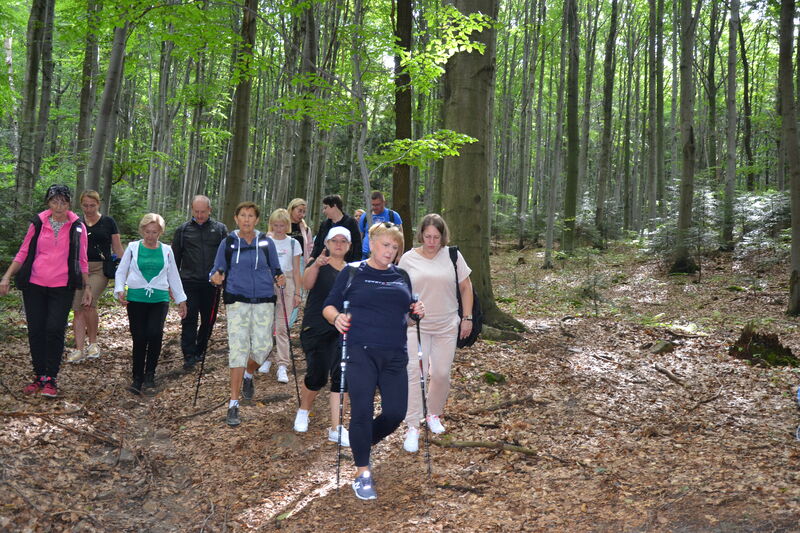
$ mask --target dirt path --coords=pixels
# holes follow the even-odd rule
[[[255,401],[242,407],[243,424],[235,430],[224,425],[227,378],[223,320],[215,334],[197,408],[191,408],[196,374],[183,374],[177,341],[177,318],[170,314],[156,397],[133,397],[126,391],[130,345],[123,313],[113,306],[104,311],[103,358],[63,368],[60,381],[63,395],[55,401],[26,398],[19,392],[29,373],[29,357],[23,336],[7,336],[0,348],[0,407],[3,423],[0,433],[0,529],[11,531],[310,531],[670,531],[678,532],[797,531],[800,518],[800,445],[793,436],[800,419],[793,395],[800,378],[796,370],[755,368],[726,355],[740,322],[756,316],[796,350],[800,347],[796,320],[786,318],[775,303],[780,271],[764,273],[765,289],[751,294],[725,290],[735,280],[736,262],[719,262],[727,277],[698,283],[661,277],[656,263],[646,260],[624,261],[612,256],[595,259],[594,270],[621,273],[620,281],[603,286],[598,316],[591,301],[578,307],[575,295],[590,268],[576,259],[574,269],[551,273],[534,270],[535,252],[494,256],[496,294],[530,329],[521,342],[482,342],[458,353],[445,420],[447,434],[431,446],[433,476],[426,477],[423,454],[405,454],[400,430],[378,446],[372,463],[380,499],[374,502],[357,501],[348,485],[352,474],[349,453],[343,461],[341,491],[335,491],[335,445],[325,439],[327,400],[319,397],[306,435],[291,431],[296,402],[293,385],[278,384],[271,375],[257,377]],[[464,442],[514,446],[529,453],[465,446]],[[489,385],[484,378],[488,370],[502,375],[506,381]],[[21,332],[19,318],[9,314],[7,332]],[[658,341],[671,341],[673,349],[654,354]]]

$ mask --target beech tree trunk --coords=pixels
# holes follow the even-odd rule
[[[564,204],[564,227],[562,241],[562,249],[568,253],[573,252],[575,247],[575,234],[577,206],[579,139],[578,130],[579,55],[579,43],[577,9],[577,4],[575,0],[566,0],[565,5],[567,12],[567,24],[569,36],[567,83],[567,133],[566,178]]]
[[[96,26],[99,13],[99,4],[97,0],[87,0],[87,16],[88,24],[85,43],[81,80],[81,87],[79,99],[79,117],[76,135],[75,154],[76,176],[76,190],[85,190],[85,182],[86,166],[88,159],[89,141],[91,137],[91,121],[96,91],[96,76],[98,68],[98,44],[96,32]]]
[[[410,180],[410,166],[405,164],[397,164],[393,166],[392,197],[393,209],[397,211],[404,222],[403,227],[405,250],[410,249],[414,244],[413,238],[414,224],[411,211]],[[412,135],[412,92],[410,75],[402,70],[400,64],[400,56],[395,56],[395,139],[410,139]],[[397,0],[397,17],[395,29],[396,45],[403,49],[410,51],[412,38],[412,0]]]
[[[607,230],[605,208],[607,183],[610,179],[611,138],[615,59],[614,54],[617,29],[617,0],[612,0],[611,7],[610,26],[605,48],[604,67],[604,80],[602,109],[603,115],[603,127],[601,140],[600,157],[597,185],[597,195],[595,215],[595,225],[604,244],[607,234]]]
[[[42,76],[39,97],[38,115],[34,140],[33,171],[33,183],[35,184],[40,174],[42,161],[47,134],[51,103],[54,64],[52,55],[53,37],[53,24],[55,5],[55,0],[47,0],[43,33],[41,43],[41,68]]]
[[[740,24],[739,15],[739,0],[731,0],[730,7],[728,56],[728,73],[726,98],[727,110],[727,132],[726,145],[727,149],[725,191],[723,210],[723,220],[722,243],[723,248],[730,251],[734,248],[733,234],[734,226],[734,206],[736,177],[736,149],[737,115],[736,95],[737,87],[737,38]]]
[[[796,7],[794,0],[781,0],[779,35],[779,79],[783,145],[786,147],[786,152],[791,189],[790,195],[792,220],[791,235],[791,257],[788,313],[795,315],[800,314],[800,144],[798,140],[798,134],[793,89],[792,45]]]

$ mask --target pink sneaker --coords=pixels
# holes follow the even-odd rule
[[[53,398],[58,396],[58,392],[56,382],[54,378],[45,378],[42,383],[43,383],[41,393],[44,396]]]
[[[42,384],[41,377],[37,376],[33,381],[33,382],[26,386],[22,391],[26,394],[37,394],[41,392],[42,388]]]

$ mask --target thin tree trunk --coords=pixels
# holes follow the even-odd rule
[[[708,162],[710,173],[713,178],[713,183],[719,183],[720,170],[717,152],[717,94],[718,90],[716,79],[716,58],[718,45],[723,25],[718,28],[719,10],[719,0],[711,0],[711,10],[709,24],[709,45],[708,70],[706,74],[706,86],[708,97]]]
[[[8,86],[12,94],[15,90],[13,59],[13,38],[9,36],[4,39],[5,64],[6,64],[8,79]],[[13,105],[9,119],[10,123],[11,135],[9,142],[9,150],[12,155],[18,154],[19,148],[19,126],[17,116],[17,109],[15,104],[11,104]]]
[[[665,156],[664,127],[664,40],[663,32],[664,16],[664,0],[657,0],[656,38],[656,119],[655,123],[656,143],[656,192],[657,212],[659,217],[664,217],[666,213]]]
[[[306,188],[308,184],[311,164],[312,132],[312,119],[307,113],[300,122],[296,157],[294,169],[295,169],[293,196],[302,198],[306,197]],[[314,15],[314,7],[312,2],[304,10],[301,16],[301,33],[303,37],[303,51],[299,70],[299,74],[306,77],[316,75],[318,50],[317,28]],[[302,92],[308,96],[314,92],[313,83],[303,87]]]
[[[615,48],[617,27],[617,0],[612,0],[610,26],[605,48],[603,100],[602,108],[603,112],[603,128],[601,140],[600,159],[597,187],[597,197],[595,215],[595,225],[604,245],[607,234],[607,225],[605,219],[606,190],[610,175],[612,114],[615,64],[614,52]]]
[[[395,139],[410,139],[412,135],[412,95],[410,75],[401,68],[399,56],[395,56]],[[412,237],[414,228],[413,220],[411,216],[410,183],[410,166],[405,164],[401,165],[397,164],[393,167],[392,180],[392,201],[394,208],[406,222],[403,226],[404,239],[406,251],[415,244]],[[412,42],[412,0],[397,0],[397,19],[395,29],[395,38],[397,46],[403,50],[410,51]]]
[[[577,9],[577,4],[575,0],[567,0],[565,7],[568,13],[567,22],[569,34],[569,40],[567,82],[567,148],[566,181],[564,203],[564,227],[562,241],[562,247],[565,252],[572,253],[575,247],[576,208],[577,204],[579,139],[578,128],[579,58],[579,43]]]
[[[75,154],[76,176],[77,190],[85,189],[86,166],[88,159],[89,141],[91,137],[91,121],[96,91],[96,76],[98,69],[98,45],[96,27],[100,9],[100,4],[98,0],[87,0],[87,17],[88,21],[81,78],[81,87],[79,99],[79,117],[76,135]]]
[[[727,147],[725,193],[723,211],[723,220],[722,243],[723,248],[730,251],[734,248],[733,234],[734,226],[734,211],[733,207],[735,198],[736,170],[736,149],[737,115],[736,96],[737,86],[736,82],[737,76],[736,66],[737,60],[737,38],[740,24],[739,15],[739,0],[731,0],[730,7],[728,60],[728,73],[726,101],[727,107],[727,137],[726,141]]]
[[[743,139],[748,168],[746,180],[746,187],[748,191],[755,191],[755,185],[754,156],[752,146],[752,123],[751,119],[752,113],[751,107],[750,84],[750,69],[746,51],[746,44],[741,24],[738,27],[741,55],[743,82]]]
[[[656,26],[657,12],[655,0],[648,0],[649,12],[648,49],[648,113],[647,122],[648,128],[647,157],[647,188],[648,226],[651,230],[655,228],[657,213],[657,174],[656,176],[658,154],[657,149],[657,107],[656,102],[657,94],[657,41]]]
[[[581,117],[576,195],[578,212],[582,210],[583,190],[587,183],[589,160],[591,112],[592,108],[593,83],[596,55],[597,29],[600,18],[601,2],[597,2],[593,11],[592,0],[589,0],[586,5],[587,27],[591,25],[586,36],[586,47],[584,55],[584,76],[583,109]]]
[[[52,55],[53,37],[53,24],[55,4],[55,0],[47,0],[44,27],[41,44],[41,69],[42,73],[37,122],[34,140],[33,173],[34,186],[41,172],[41,166],[47,134],[51,103],[54,64]]]

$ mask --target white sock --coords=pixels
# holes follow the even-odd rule
[[[249,373],[250,372],[245,371],[244,376],[245,379],[251,379],[253,378],[253,374]]]
[[[298,409],[298,414],[303,414],[308,415],[309,411],[310,410]]]
[[[239,405],[239,401],[237,400],[230,400],[229,403],[229,408],[231,408]]]

